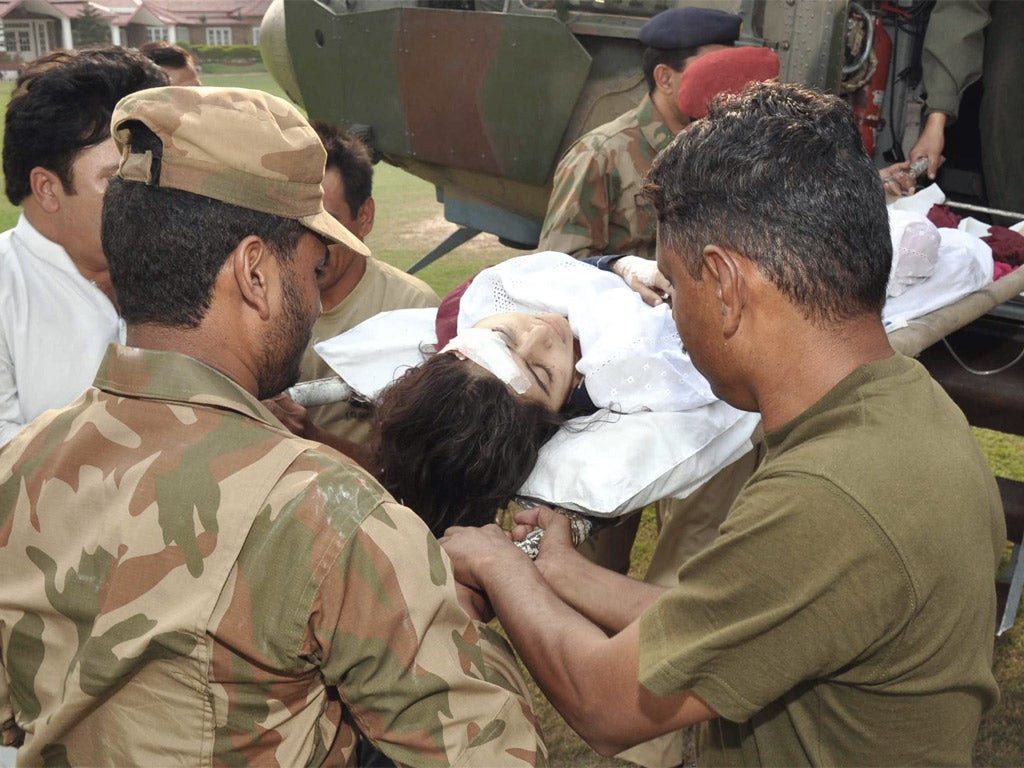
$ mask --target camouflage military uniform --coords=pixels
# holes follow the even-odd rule
[[[317,342],[332,338],[352,328],[370,317],[384,311],[407,308],[437,307],[440,301],[436,294],[424,281],[369,256],[366,260],[366,271],[349,295],[331,309],[323,312],[314,325],[311,341],[302,358],[300,380],[307,381],[336,375],[333,371],[316,353],[312,346]],[[371,406],[358,400],[347,401],[312,407],[307,410],[310,422],[335,436],[359,443],[367,442],[370,429]]]
[[[331,449],[290,435],[253,397],[216,371],[182,355],[111,346],[94,386],[66,410],[47,412],[0,453],[0,635],[4,673],[0,680],[0,732],[5,743],[26,739],[18,757],[25,763],[108,765],[308,765],[351,761],[355,723],[399,763],[491,765],[544,763],[544,748],[513,662],[484,627],[471,621],[456,603],[452,574],[439,545],[413,513],[397,504],[370,478]]]
[[[559,164],[554,175],[553,188],[540,238],[539,250],[553,250],[580,257],[602,254],[633,254],[651,259],[655,257],[656,222],[653,210],[638,199],[645,175],[657,154],[671,142],[674,136],[647,95],[636,108],[582,136],[568,151]]]

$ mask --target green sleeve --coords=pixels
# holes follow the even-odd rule
[[[508,650],[468,617],[457,602],[450,565],[439,544],[419,518],[408,509],[386,501],[365,518],[341,552],[325,580],[313,614],[318,617],[316,632],[323,655],[320,669],[329,683],[335,684],[361,730],[398,764],[532,765],[546,761],[546,755],[522,679],[508,679],[515,664]]]
[[[9,747],[19,747],[24,738],[24,733],[14,720],[10,697],[10,691],[7,676],[6,669],[0,668],[0,746]],[[4,658],[2,644],[0,644],[0,659]]]
[[[572,147],[557,167],[553,182],[553,188],[540,238],[538,249],[566,253],[578,258],[605,253],[609,242],[609,221],[611,201],[617,197],[608,187],[613,182],[606,157],[584,140]]]
[[[922,53],[923,80],[927,96],[928,112],[942,112],[948,115],[948,125],[956,120],[962,95],[966,89],[981,77],[984,48],[984,30],[990,20],[988,0],[938,0],[930,16]]]
[[[371,477],[323,449],[301,455],[278,484],[249,536],[256,543],[239,563],[239,581],[248,585],[246,593],[261,596],[225,612],[224,622],[253,623],[253,647],[237,649],[254,663],[253,676],[260,677],[255,663],[293,672],[297,680],[316,670],[325,684],[337,690],[344,708],[362,732],[400,765],[543,765],[547,753],[535,723],[529,696],[509,649],[471,620],[458,603],[450,565],[437,540],[413,512],[395,503]],[[246,710],[237,702],[235,719],[244,728],[260,713],[258,705]],[[236,661],[234,674],[249,673]]]

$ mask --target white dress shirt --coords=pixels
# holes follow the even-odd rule
[[[67,406],[90,386],[109,342],[124,342],[125,328],[113,304],[95,284],[83,277],[65,250],[40,234],[22,214],[15,228],[0,235],[0,446],[9,442],[24,425],[46,410]]]

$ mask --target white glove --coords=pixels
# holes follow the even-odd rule
[[[670,286],[667,279],[659,270],[655,261],[646,259],[632,255],[626,255],[613,262],[611,266],[612,271],[620,276],[634,291],[638,292],[645,303],[655,306],[664,302],[668,295]]]

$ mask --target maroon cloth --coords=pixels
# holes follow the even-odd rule
[[[441,350],[453,338],[457,335],[457,322],[461,298],[473,280],[472,276],[462,284],[451,291],[445,296],[438,308],[435,323],[435,330],[437,337],[437,351]]]
[[[779,75],[780,63],[778,56],[768,48],[750,47],[730,47],[701,56],[686,66],[682,75],[677,100],[681,113],[692,118],[706,117],[708,104],[714,96],[724,93],[739,93],[748,83],[774,79]]]
[[[956,229],[962,218],[957,214],[953,213],[948,205],[939,205],[937,204],[932,206],[927,215],[929,221],[939,228],[951,228]]]
[[[996,261],[1006,263],[1012,266],[1020,266],[1024,260],[1024,236],[1008,228],[996,225],[991,225],[989,235],[980,238],[992,248],[993,257]]]
[[[996,225],[990,225],[988,235],[980,238],[983,242],[989,245],[992,250],[992,255],[995,262],[1002,262],[1013,267],[1021,265],[1024,261],[1024,236],[1008,228]],[[957,228],[963,217],[953,212],[948,205],[933,205],[926,216],[936,227],[945,228]],[[1000,277],[997,266],[997,278]]]
[[[1012,266],[1004,262],[996,261],[994,263],[994,275],[993,279],[997,280],[1014,271],[1020,267],[1018,266]]]

